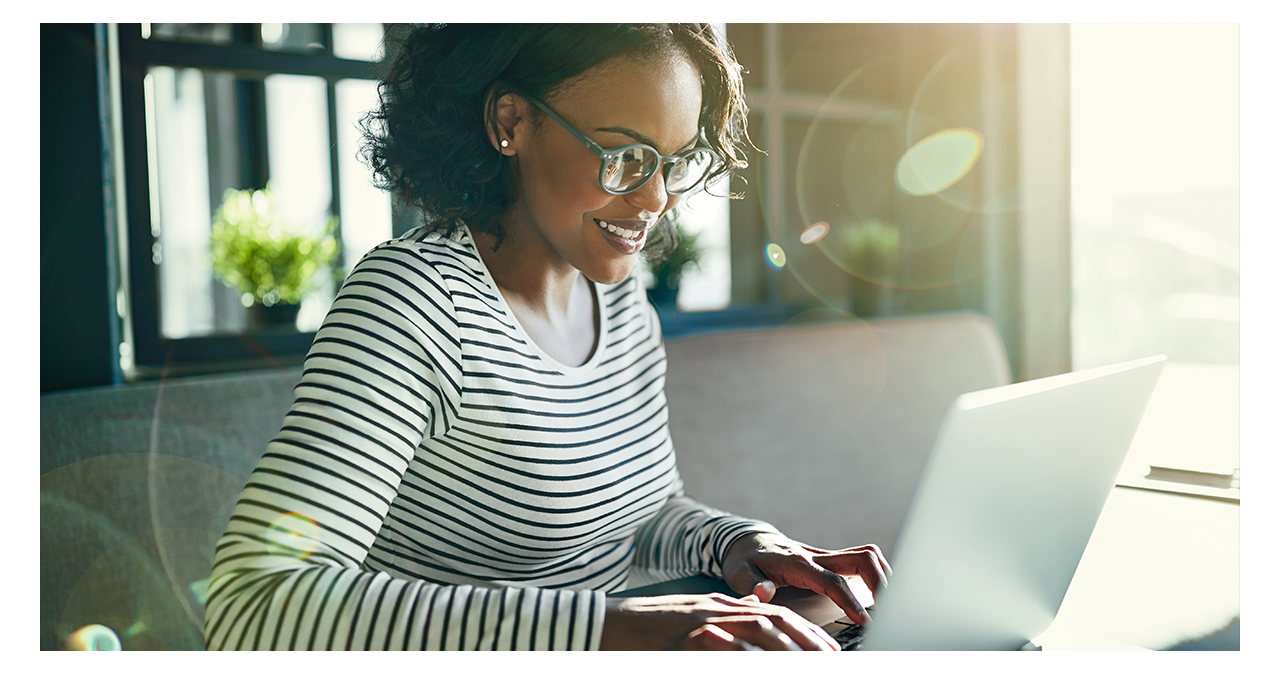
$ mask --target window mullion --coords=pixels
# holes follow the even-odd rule
[[[331,198],[330,214],[337,218],[341,212],[341,197],[339,169],[338,140],[338,124],[336,86],[336,80],[329,78],[326,83],[328,115],[329,151],[330,162]],[[342,233],[343,224],[339,218],[333,235],[339,243],[338,251],[332,264],[335,269],[344,269],[346,253],[344,247],[340,244],[343,240]]]
[[[240,76],[259,77],[275,73],[301,75],[345,77],[372,79],[376,77],[371,62],[337,58],[330,54],[318,55],[266,50],[260,47],[260,34],[257,38],[258,46],[239,41],[226,45],[214,45],[153,40],[140,40],[139,48],[141,60],[148,65],[164,65],[178,68],[191,67],[232,71]],[[259,24],[247,24],[256,28]]]

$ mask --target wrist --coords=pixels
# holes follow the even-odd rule
[[[631,608],[630,598],[620,597],[606,597],[605,606],[605,615],[599,647],[600,651],[636,650],[636,634],[635,615]]]
[[[760,550],[765,540],[772,537],[778,537],[777,533],[762,531],[750,531],[742,534],[731,540],[724,550],[723,563],[728,564],[732,558],[749,554]]]

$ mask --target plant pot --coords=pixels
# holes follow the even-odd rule
[[[251,319],[253,324],[261,326],[279,327],[284,326],[295,326],[301,304],[277,303],[269,307],[255,302],[249,309]]]

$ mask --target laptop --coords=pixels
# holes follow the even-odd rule
[[[1046,632],[1055,617],[1130,446],[1167,357],[1162,355],[963,394],[946,413],[891,559],[894,575],[871,611],[873,622],[865,628],[856,627],[830,599],[801,589],[780,589],[773,602],[786,605],[833,635],[848,650],[1005,650],[1036,649],[1031,641]],[[870,605],[870,594],[857,578],[850,588]]]

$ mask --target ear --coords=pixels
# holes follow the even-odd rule
[[[507,156],[515,156],[529,130],[529,126],[525,112],[526,101],[512,92],[501,93],[496,84],[489,92],[486,98],[485,113],[485,123],[490,142],[494,149]],[[506,146],[501,145],[506,140]]]

